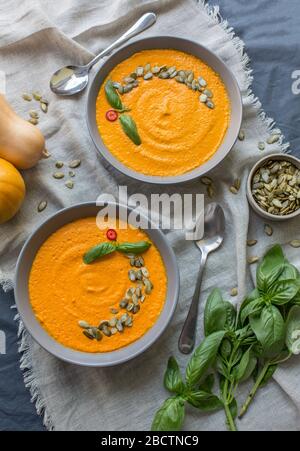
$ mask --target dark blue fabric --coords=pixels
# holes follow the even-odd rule
[[[247,53],[250,55],[254,78],[253,88],[254,92],[261,100],[267,114],[274,118],[290,142],[293,153],[300,155],[300,120],[299,109],[300,95],[292,94],[292,74],[295,70],[300,69],[299,51],[300,41],[300,0],[215,0],[214,4],[219,4],[222,16],[228,19],[230,25],[234,27],[236,34],[245,41]],[[0,430],[42,430],[43,426],[40,418],[36,415],[34,407],[30,402],[29,392],[25,389],[19,366],[19,357],[17,353],[16,335],[17,327],[13,320],[13,312],[9,309],[13,302],[13,295],[0,292],[0,330],[5,331],[7,338],[7,355],[0,355]]]

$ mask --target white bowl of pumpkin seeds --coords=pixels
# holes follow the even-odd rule
[[[282,154],[272,154],[263,158],[256,163],[249,174],[247,186],[247,195],[249,203],[257,214],[266,219],[273,221],[283,221],[297,217],[300,213],[300,160],[294,156],[280,153]]]

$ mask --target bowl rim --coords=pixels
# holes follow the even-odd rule
[[[22,321],[26,329],[35,341],[43,348],[51,354],[68,363],[90,367],[108,367],[124,363],[140,355],[155,343],[165,331],[174,315],[178,303],[180,284],[179,270],[175,254],[169,242],[161,230],[156,228],[150,232],[146,229],[142,229],[147,233],[158,249],[165,265],[166,273],[168,278],[166,299],[162,311],[153,326],[137,340],[122,348],[110,352],[90,353],[80,351],[64,346],[52,337],[41,325],[31,307],[28,289],[28,281],[31,268],[37,252],[50,235],[65,225],[78,219],[94,215],[83,213],[94,209],[99,211],[102,206],[97,206],[96,202],[82,202],[59,210],[51,215],[36,228],[27,239],[18,257],[14,282],[15,302]],[[59,218],[63,223],[57,227],[51,225],[44,238],[36,248],[27,270],[28,275],[23,276],[25,269],[27,254],[39,236],[51,223],[55,223]],[[132,211],[131,207],[117,203],[105,202],[105,205],[115,205],[118,212],[122,210],[128,213]],[[68,214],[82,210],[82,214],[75,218],[63,221]],[[20,282],[21,278],[26,278],[26,293],[24,293],[24,283]],[[144,214],[139,212],[140,216],[147,220],[149,224],[153,224]],[[159,249],[158,242],[164,249]],[[26,312],[27,307],[31,313]]]
[[[105,60],[100,67],[95,73],[90,83],[88,92],[85,112],[88,130],[95,147],[102,157],[113,167],[123,174],[133,179],[151,184],[161,184],[165,185],[185,183],[196,179],[206,174],[212,170],[223,161],[232,149],[237,140],[242,121],[243,107],[241,92],[236,78],[231,70],[219,56],[207,47],[193,40],[169,35],[161,35],[137,39],[113,52],[109,58]],[[136,171],[126,166],[112,154],[103,142],[99,132],[95,133],[92,125],[95,118],[91,118],[91,110],[96,101],[94,91],[96,85],[99,77],[103,70],[105,71],[111,60],[124,52],[134,49],[131,55],[139,51],[143,51],[143,48],[135,49],[135,47],[146,43],[158,41],[162,42],[161,47],[152,47],[166,49],[170,48],[177,49],[176,44],[180,43],[185,45],[185,50],[180,50],[195,56],[189,47],[194,46],[198,47],[203,54],[202,60],[206,61],[207,54],[214,62],[222,68],[223,74],[216,71],[225,84],[224,77],[225,75],[229,77],[234,93],[234,102],[231,103],[231,109],[233,103],[237,117],[230,124],[226,132],[225,136],[217,150],[211,158],[202,165],[188,172],[174,176],[157,176],[147,175]],[[230,138],[226,148],[222,148],[228,135]],[[126,58],[122,58],[112,67],[114,67]],[[171,43],[167,45],[162,43],[166,41]],[[105,78],[112,69],[112,68],[107,71]],[[211,68],[213,64],[207,63]],[[225,85],[229,94],[228,86]]]
[[[252,192],[252,180],[257,170],[262,167],[264,163],[270,160],[285,160],[294,163],[296,167],[300,168],[300,159],[293,155],[284,153],[275,153],[269,154],[263,157],[256,162],[253,166],[248,176],[247,183],[247,195],[248,201],[254,210],[261,216],[270,220],[275,221],[282,221],[292,219],[296,217],[300,214],[300,208],[291,214],[282,216],[269,213],[261,208],[257,203],[254,198]]]

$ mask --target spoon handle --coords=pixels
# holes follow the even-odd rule
[[[207,258],[207,253],[201,249],[201,256],[200,267],[196,285],[194,293],[188,314],[182,329],[178,344],[179,350],[184,354],[189,354],[193,350],[195,342],[196,328],[197,324],[198,312],[198,308],[200,297],[201,286],[203,273]]]
[[[100,59],[109,54],[114,50],[130,39],[148,28],[153,25],[156,21],[156,14],[152,12],[144,14],[129,30],[127,30],[124,34],[108,47],[86,65],[89,71]]]

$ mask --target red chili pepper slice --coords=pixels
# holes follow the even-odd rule
[[[117,232],[113,229],[109,229],[106,233],[107,238],[112,241],[116,241],[117,237]]]
[[[106,119],[111,122],[116,121],[118,117],[118,113],[114,110],[111,109],[106,112]]]

